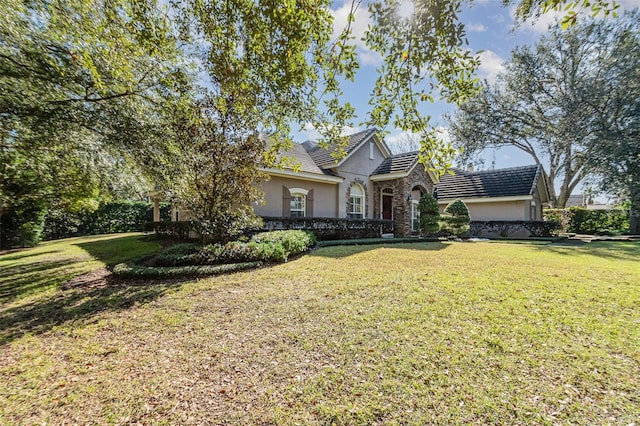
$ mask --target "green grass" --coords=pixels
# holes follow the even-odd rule
[[[632,424],[640,419],[640,243],[591,243],[576,248],[544,243],[469,242],[328,247],[283,265],[195,281],[109,284],[95,297],[110,298],[99,311],[13,336],[0,346],[0,424],[75,423],[216,424]],[[81,297],[81,288],[54,290],[54,298],[70,291]],[[57,309],[73,309],[73,300]],[[3,302],[1,314],[5,319],[7,302]]]

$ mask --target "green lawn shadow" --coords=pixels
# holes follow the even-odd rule
[[[370,244],[364,244],[344,245],[323,247],[315,249],[309,253],[310,256],[315,257],[338,258],[342,258],[369,251],[385,248],[422,251],[437,251],[447,248],[449,244],[437,241],[435,242],[426,242],[425,241],[412,243],[405,242],[399,243],[390,243],[382,242]]]
[[[609,258],[619,260],[625,260],[640,261],[640,241],[631,242],[611,241],[597,241],[580,244],[555,243],[536,246],[532,246],[539,250],[554,253],[563,256],[575,256],[588,255],[603,258]]]

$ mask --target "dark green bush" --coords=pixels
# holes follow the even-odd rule
[[[459,199],[450,202],[444,210],[444,214],[441,217],[441,230],[444,235],[453,235],[459,237],[465,236],[469,232],[470,226],[470,218],[468,209],[465,203]]]
[[[431,194],[425,193],[421,198],[418,205],[419,215],[419,226],[420,230],[423,235],[433,235],[438,233],[440,229],[440,216],[438,202]]]
[[[146,222],[143,226],[142,230],[148,232],[154,232],[162,236],[169,236],[181,239],[189,239],[191,232],[196,230],[197,224],[192,221],[162,221],[158,222]]]
[[[24,202],[17,205],[1,216],[0,221],[0,248],[4,249],[15,247],[31,247],[37,245],[41,240],[46,213],[46,207],[37,202],[33,203]]]
[[[578,207],[573,207],[565,209],[544,209],[544,220],[555,221],[560,223],[562,232],[589,234],[617,234],[626,232],[629,228],[629,214],[628,210],[621,209],[601,210],[590,210]]]
[[[136,201],[114,201],[100,204],[97,210],[91,212],[87,211],[81,211],[73,213],[58,209],[51,209],[47,215],[44,227],[43,236],[45,240],[57,239],[77,236],[126,232],[143,231],[146,223],[153,220],[153,203]],[[170,219],[171,205],[163,201],[160,205],[160,218],[166,220]]]

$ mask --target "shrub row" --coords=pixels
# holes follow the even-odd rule
[[[44,240],[58,239],[76,236],[126,232],[143,231],[146,223],[153,220],[153,203],[129,201],[115,201],[100,204],[97,210],[92,212],[84,211],[73,213],[57,210],[50,210],[46,218],[42,235]],[[171,212],[170,204],[164,202],[160,204],[160,218],[169,220]]]
[[[319,241],[324,240],[334,240],[364,238],[372,238],[379,237],[381,234],[393,232],[394,221],[378,219],[358,219],[336,218],[320,218],[316,217],[310,218],[268,217],[263,217],[263,231],[268,231],[282,229],[304,230],[312,232]]]
[[[217,265],[195,265],[176,267],[154,267],[144,266],[128,263],[121,263],[115,266],[112,273],[117,276],[132,278],[166,278],[186,276],[204,276],[235,272],[244,270],[257,268],[261,266],[262,262],[244,262],[240,263]]]
[[[143,224],[142,230],[146,232],[154,232],[159,235],[168,236],[180,239],[189,239],[191,232],[197,230],[197,224],[193,221],[164,221],[156,222],[149,221]]]
[[[470,235],[475,236],[508,238],[513,237],[551,237],[558,234],[560,227],[559,222],[549,221],[470,221]]]
[[[572,207],[565,209],[544,209],[544,219],[556,222],[560,224],[561,232],[588,234],[611,234],[627,232],[629,228],[629,212],[623,209],[601,210],[590,210],[579,207]]]

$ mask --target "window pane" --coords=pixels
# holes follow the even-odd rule
[[[290,217],[305,217],[305,195],[301,194],[292,194],[290,202]]]

